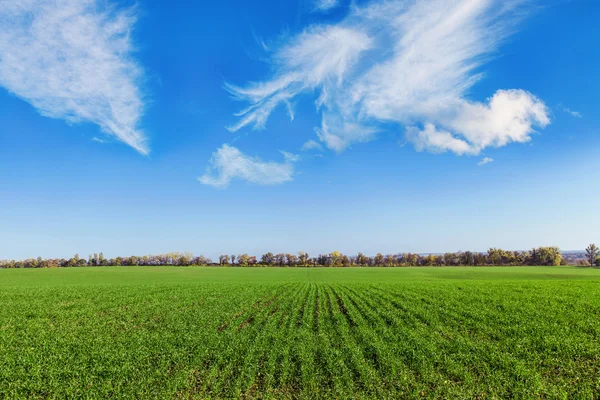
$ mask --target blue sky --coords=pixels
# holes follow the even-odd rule
[[[103,251],[108,256],[184,251],[216,257],[221,253],[308,252],[386,253],[485,250],[491,246],[516,249],[555,244],[564,249],[580,249],[600,239],[599,128],[600,57],[597,46],[600,5],[593,1],[445,0],[417,1],[260,1],[189,2],[183,6],[156,0],[137,3],[109,0],[0,0],[0,258],[59,257]]]

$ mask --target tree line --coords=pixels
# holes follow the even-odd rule
[[[68,259],[46,259],[41,257],[22,260],[8,260],[0,261],[0,268],[40,268],[63,267],[108,266],[235,266],[243,267],[260,266],[287,267],[341,267],[364,266],[395,267],[422,266],[549,266],[566,265],[559,248],[550,246],[535,248],[529,251],[509,251],[497,248],[491,248],[486,252],[474,252],[468,251],[451,253],[426,255],[413,253],[384,254],[378,253],[373,257],[360,253],[353,255],[345,255],[337,251],[312,257],[303,251],[296,254],[284,253],[266,253],[259,258],[246,254],[221,255],[216,262],[204,256],[196,256],[190,253],[171,253],[154,255],[105,258],[103,253],[96,253],[85,259],[76,254]],[[600,266],[600,249],[593,243],[586,250],[586,261],[579,265]]]

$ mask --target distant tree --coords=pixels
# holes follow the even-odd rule
[[[469,251],[467,251],[462,254],[462,255],[460,263],[463,265],[471,266],[475,265],[475,258],[473,253]]]
[[[380,266],[383,265],[384,259],[383,255],[381,253],[377,253],[375,257],[374,262],[376,266]]]
[[[389,267],[393,267],[395,263],[395,259],[394,255],[390,254],[388,254],[387,256],[386,254],[384,261],[385,265]]]
[[[558,247],[540,247],[536,249],[536,265],[549,266],[558,266],[561,264],[562,256]]]
[[[250,260],[250,256],[249,255],[244,253],[238,256],[238,263],[242,266],[248,266]]]
[[[330,259],[328,255],[323,254],[319,254],[316,258],[315,263],[316,265],[323,266],[329,265]]]
[[[299,262],[302,266],[306,267],[310,258],[308,254],[309,253],[303,252],[305,251],[300,251],[298,255]]]
[[[212,260],[202,255],[197,257],[194,260],[194,265],[199,265],[204,266],[212,264]]]
[[[281,267],[282,266],[284,266],[286,262],[286,259],[285,254],[281,253],[279,253],[275,255],[275,264]]]
[[[363,266],[368,265],[368,257],[363,254],[359,252],[356,258],[356,264],[359,265]]]
[[[177,265],[183,266],[187,266],[191,265],[194,258],[193,254],[189,253],[190,252],[186,252],[178,255],[177,260]],[[148,257],[144,257],[140,260],[140,264],[144,264],[144,261],[148,262]]]
[[[443,257],[443,261],[444,265],[449,265],[447,266],[454,265],[455,265],[454,261],[455,255],[454,253],[445,253]]]
[[[514,265],[525,265],[526,260],[527,256],[527,253],[525,252],[514,251],[513,253]]]
[[[477,253],[473,253],[473,265],[476,266],[481,265],[485,265],[486,261],[486,257],[485,253],[475,252]]]
[[[68,260],[67,265],[69,267],[74,267],[78,266],[79,262],[79,255],[77,254],[76,253],[73,257]]]
[[[265,265],[273,265],[273,264],[275,260],[275,256],[270,252],[268,252],[261,257],[261,263]]]
[[[591,267],[598,264],[598,260],[600,256],[600,250],[597,245],[596,245],[592,243],[586,249],[586,257]]]
[[[344,255],[343,255],[341,259],[341,263],[343,267],[349,267],[350,265],[350,260],[348,256]]]
[[[487,254],[488,260],[488,264],[495,265],[503,265],[504,263],[503,257],[504,253],[504,251],[500,249],[494,248],[489,248]]]
[[[296,266],[298,262],[298,258],[296,255],[292,254],[287,254],[286,256],[288,265],[291,266]]]
[[[228,265],[229,263],[229,255],[222,255],[220,256],[219,257],[219,264],[222,265]]]
[[[333,251],[329,256],[331,265],[335,267],[340,265],[342,254],[338,251]]]
[[[419,265],[419,256],[416,254],[409,253],[405,253],[402,257],[404,265],[409,266],[415,266]]]
[[[436,263],[437,259],[435,255],[429,254],[429,255],[425,257],[423,261],[425,266],[432,266],[436,265]]]
[[[231,258],[231,263],[232,265],[236,263],[236,255],[233,255],[232,253]]]

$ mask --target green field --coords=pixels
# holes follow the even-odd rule
[[[600,398],[600,270],[559,267],[283,269],[276,268],[134,267],[27,270],[0,270],[0,398],[422,398]]]

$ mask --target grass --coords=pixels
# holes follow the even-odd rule
[[[0,398],[341,398],[600,398],[600,271],[567,267],[280,269],[110,267],[37,270],[0,270]]]

